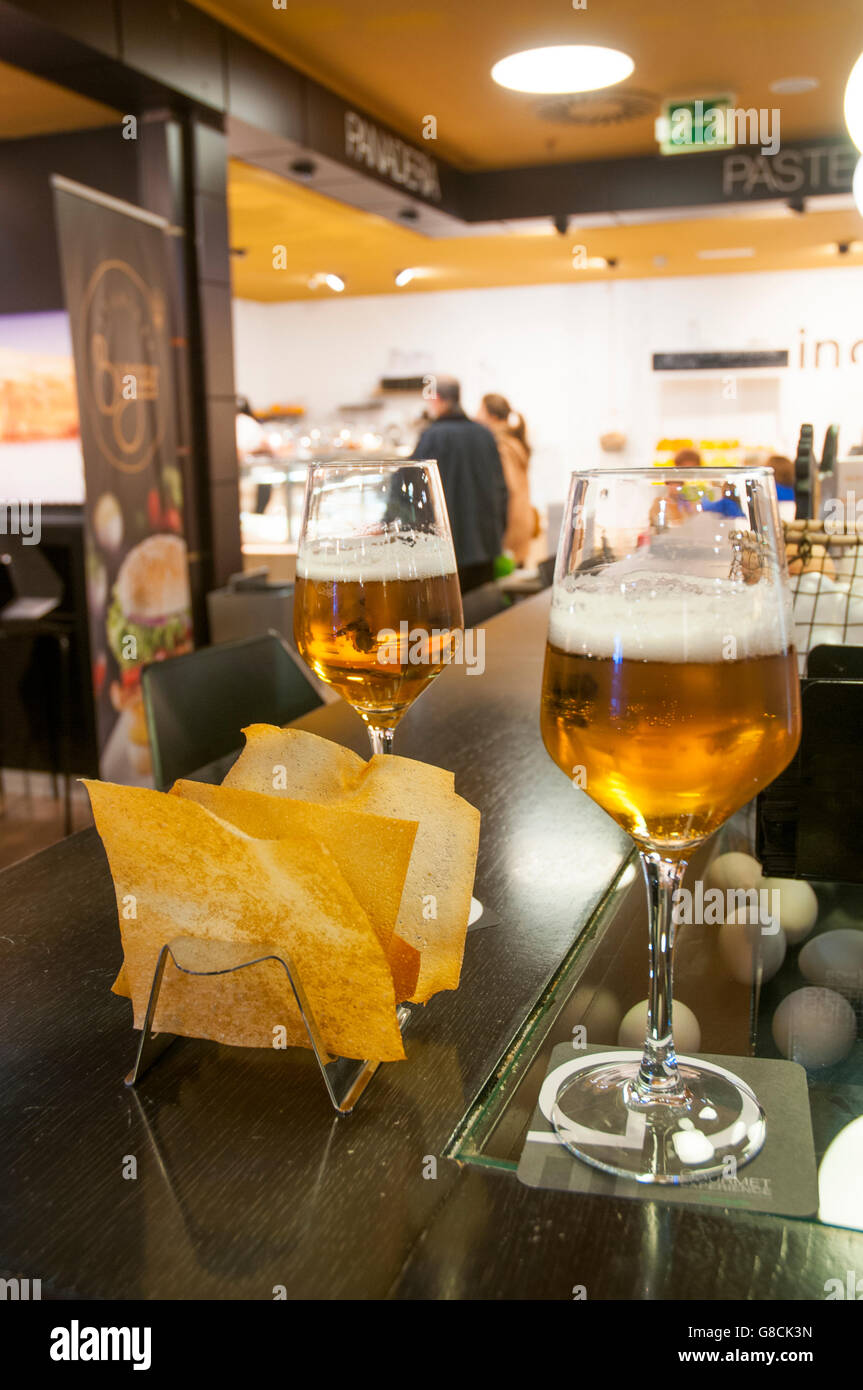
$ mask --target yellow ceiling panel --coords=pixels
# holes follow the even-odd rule
[[[119,114],[107,106],[79,95],[60,86],[0,61],[0,139],[13,139],[107,125],[119,118]]]
[[[863,45],[863,5],[857,0],[728,0],[714,5],[681,5],[675,0],[592,0],[580,10],[565,0],[324,0],[288,0],[283,10],[261,0],[196,0],[199,6],[399,130],[407,138],[420,141],[423,117],[436,115],[440,155],[465,168],[500,167],[656,152],[652,115],[608,125],[577,126],[541,118],[535,97],[503,90],[491,80],[490,69],[498,59],[520,49],[560,43],[593,43],[622,48],[636,61],[633,75],[608,94],[634,89],[660,96],[734,94],[742,107],[779,107],[784,140],[843,132],[842,96],[848,73]],[[818,79],[818,88],[805,94],[779,97],[770,92],[771,81],[803,75]]]
[[[232,261],[234,294],[240,297],[265,301],[331,298],[334,292],[325,287],[310,288],[312,276],[334,272],[346,281],[346,295],[422,293],[433,290],[548,283],[575,283],[581,280],[720,273],[863,264],[863,220],[855,210],[761,215],[753,208],[748,215],[579,230],[575,220],[564,237],[551,230],[479,237],[429,238],[376,216],[349,207],[265,171],[232,160],[229,175],[229,210],[232,248],[244,252]],[[409,267],[417,269],[417,277],[402,289],[393,283],[397,271]],[[705,251],[752,251],[751,255],[701,259],[697,253]],[[594,258],[617,259],[616,268],[594,268],[589,263]],[[851,245],[843,256],[836,249],[838,243]]]

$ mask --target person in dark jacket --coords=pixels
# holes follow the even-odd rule
[[[430,409],[435,418],[422,433],[412,455],[413,460],[437,459],[452,531],[461,588],[464,593],[494,578],[494,560],[501,554],[507,518],[508,494],[502,464],[494,436],[485,426],[468,418],[460,405],[460,384],[453,378],[438,376]]]

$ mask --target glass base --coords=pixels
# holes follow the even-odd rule
[[[682,1100],[644,1105],[634,1090],[642,1055],[633,1051],[586,1055],[578,1064],[566,1063],[565,1076],[555,1093],[549,1116],[559,1138],[576,1157],[607,1173],[645,1183],[682,1184],[723,1176],[732,1177],[762,1149],[766,1136],[766,1118],[750,1086],[726,1069],[700,1059],[678,1058],[679,1070],[686,1090]]]

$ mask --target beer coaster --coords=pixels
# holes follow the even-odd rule
[[[668,1203],[753,1211],[798,1217],[812,1217],[818,1210],[818,1182],[805,1068],[790,1061],[747,1057],[742,1058],[697,1054],[699,1058],[734,1072],[753,1089],[767,1116],[767,1137],[762,1151],[736,1174],[678,1186],[647,1184],[609,1175],[574,1157],[561,1143],[539,1105],[535,1108],[518,1166],[518,1180],[531,1187]],[[574,1055],[572,1045],[566,1042],[554,1047],[546,1076],[557,1070],[560,1083],[591,1053],[629,1052],[633,1049],[585,1046]]]
[[[498,925],[497,919],[488,907],[476,897],[472,897],[467,931],[471,932],[489,926]]]

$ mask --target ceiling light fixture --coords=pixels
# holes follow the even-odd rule
[[[416,268],[405,268],[398,272],[394,278],[396,287],[403,287],[410,283],[417,273]]]
[[[855,168],[852,184],[852,194],[858,211],[863,215],[863,156],[860,157]]]
[[[733,247],[731,248],[708,249],[698,250],[696,254],[698,258],[705,260],[734,259],[751,257],[755,255],[755,249],[751,247]]]
[[[863,54],[861,54],[852,69],[847,82],[844,97],[844,111],[847,127],[852,140],[859,150],[863,151]]]
[[[491,70],[492,79],[499,85],[514,91],[547,95],[592,91],[615,85],[631,75],[635,66],[631,57],[619,50],[589,45],[559,45],[533,49],[512,54],[496,63]]]
[[[824,243],[812,248],[817,254],[832,258],[843,257],[850,255],[859,255],[863,250],[863,241],[857,240],[850,240],[846,241],[835,241]]]
[[[779,95],[794,95],[803,94],[816,89],[821,84],[816,77],[793,76],[787,78],[779,79],[769,84],[769,90],[773,93]]]
[[[339,276],[333,273],[328,273],[320,272],[312,276],[308,282],[309,289],[316,289],[325,285],[333,291],[340,294],[345,288],[345,281]]]

